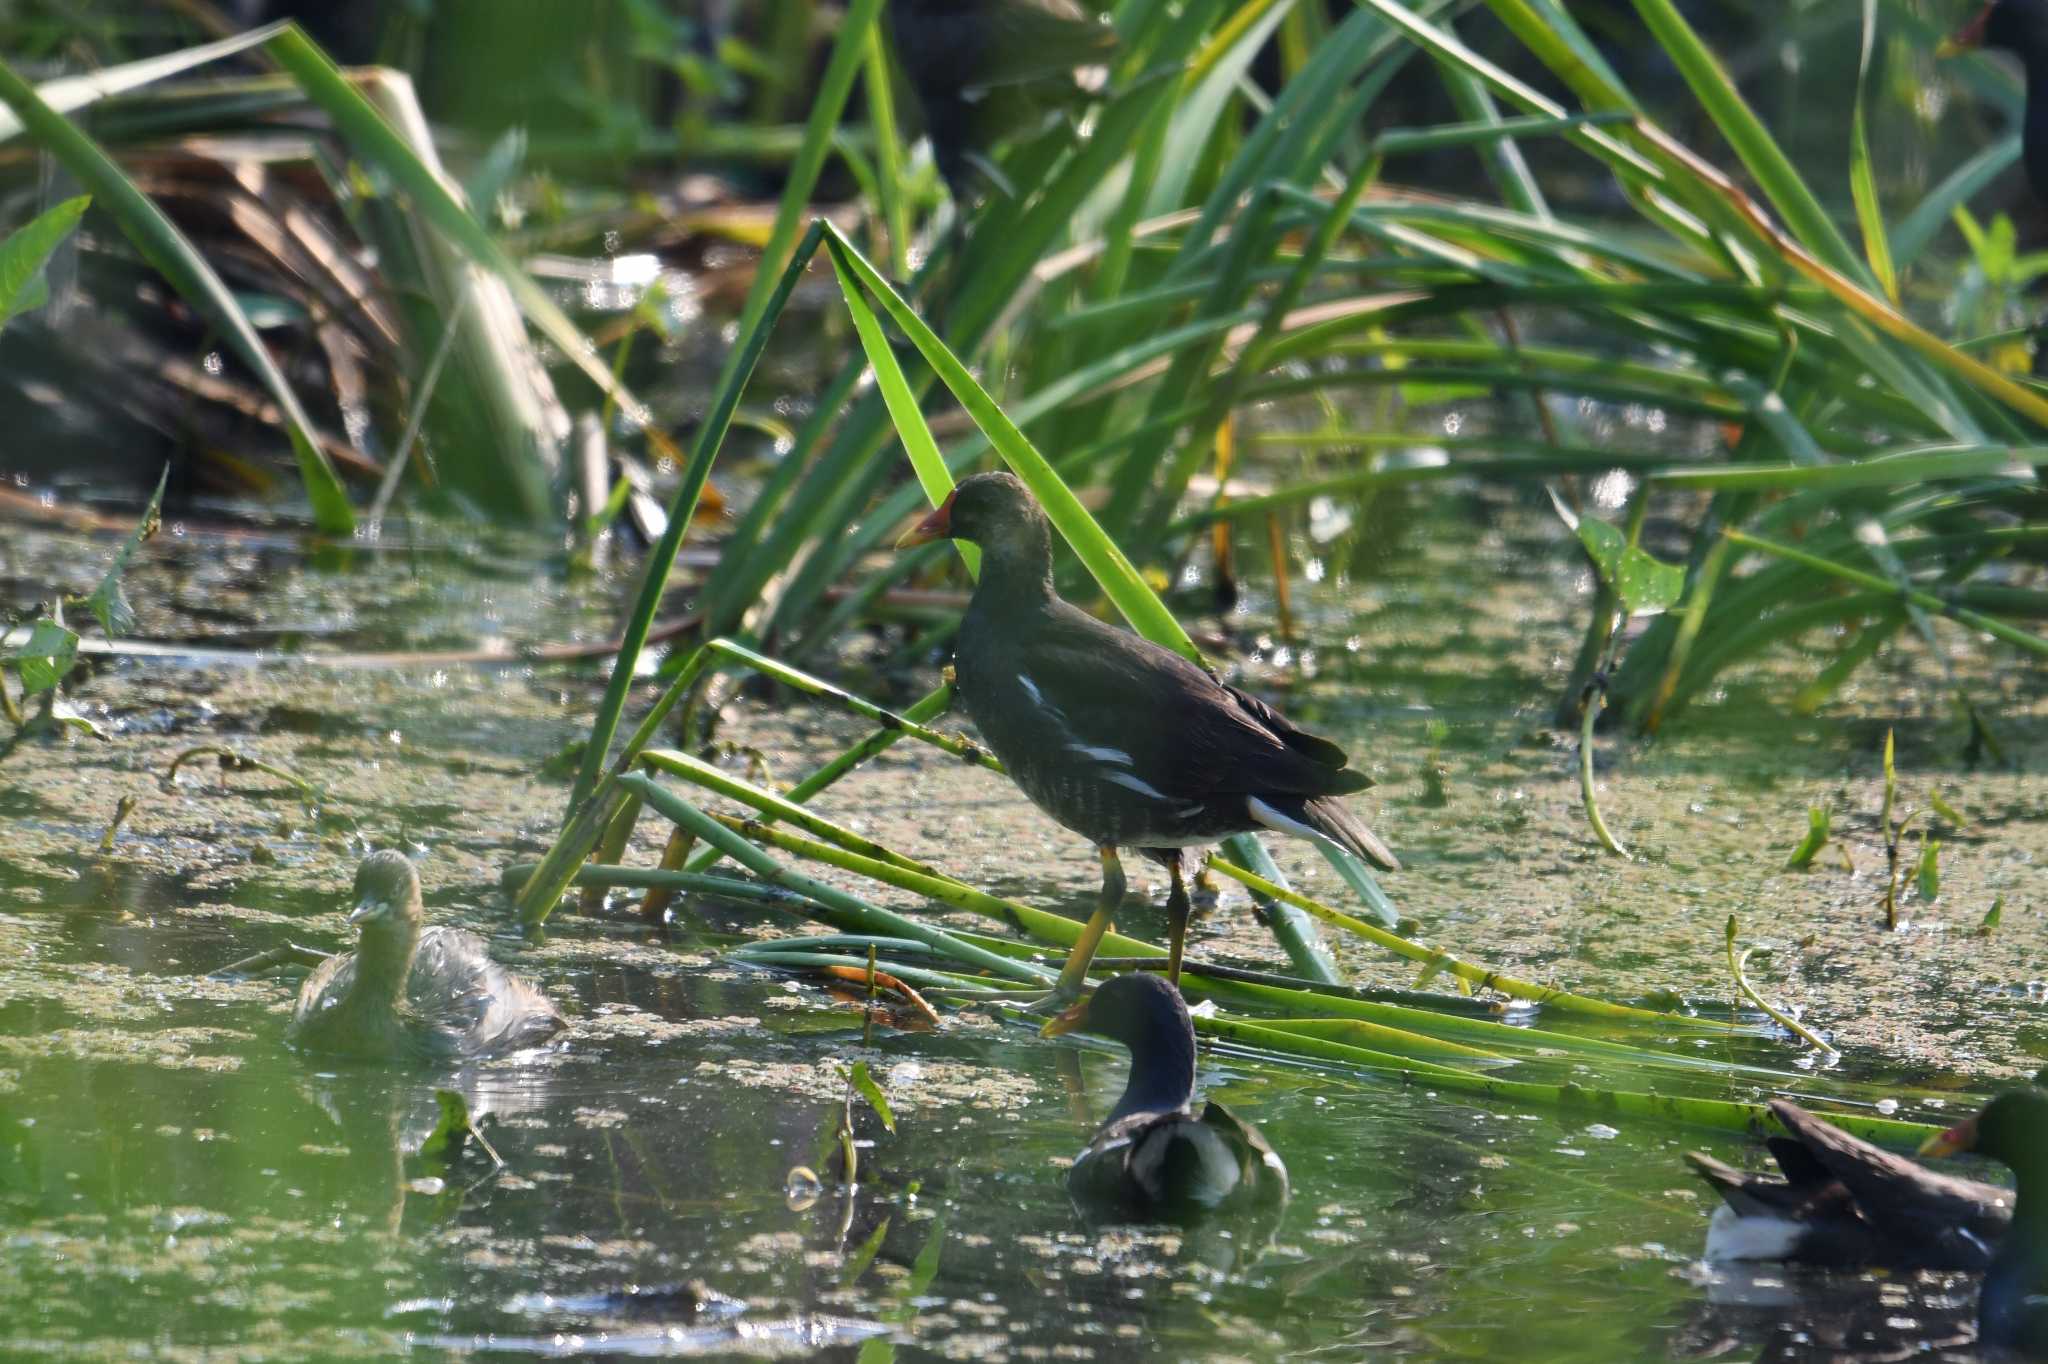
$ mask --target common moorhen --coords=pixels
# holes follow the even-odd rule
[[[1190,1015],[1177,989],[1155,973],[1131,973],[1110,978],[1088,998],[1047,1023],[1048,1036],[1083,1030],[1122,1043],[1131,1053],[1131,1069],[1122,1097],[1069,1170],[1067,1185],[1072,1198],[1087,1210],[1140,1218],[1185,1218],[1234,1207],[1278,1204],[1289,1196],[1285,1164],[1257,1129],[1210,1100],[1198,1116],[1192,1106],[1196,1065],[1196,1043]]]
[[[1189,912],[1184,863],[1185,851],[1240,833],[1266,829],[1337,846],[1386,870],[1399,863],[1368,827],[1336,798],[1372,786],[1368,776],[1348,769],[1345,752],[1170,650],[1100,621],[1058,597],[1053,582],[1051,525],[1022,483],[1009,473],[984,473],[963,480],[943,503],[898,542],[899,548],[948,538],[976,543],[982,550],[982,569],[958,634],[954,661],[959,695],[983,739],[1026,795],[1056,822],[1096,843],[1104,870],[1100,898],[1060,977],[1056,995],[1075,996],[1126,887],[1117,848],[1134,847],[1170,872],[1171,979],[1177,986]]]
[[[889,0],[888,17],[897,53],[922,108],[936,162],[956,202],[964,207],[973,196],[975,170],[1010,198],[1016,195],[987,154],[994,145],[1022,132],[1054,111],[1076,105],[1100,88],[1106,75],[1101,66],[1116,50],[1115,30],[1089,17],[1073,0]]]
[[[1942,48],[1947,52],[1983,47],[2011,52],[2020,59],[2026,76],[2026,102],[2022,125],[2023,164],[2031,190],[2040,202],[2048,205],[2048,0],[1992,0]]]
[[[1769,1108],[1791,1135],[1769,1138],[1767,1144],[1784,1177],[1743,1172],[1698,1152],[1687,1153],[1686,1160],[1725,1200],[1710,1223],[1706,1254],[1709,1260],[1780,1260],[1832,1267],[1883,1266],[1898,1269],[1982,1270],[2013,1217],[2013,1194],[1996,1186],[1938,1175],[1857,1138],[1788,1101],[1774,1099]]]
[[[2010,1226],[1990,1262],[1978,1308],[1979,1345],[2013,1351],[2028,1358],[2048,1359],[2048,1094],[2038,1088],[2008,1092],[1993,1099],[1979,1115],[1953,1127],[1924,1144],[1921,1154],[1938,1157],[1973,1150],[2006,1163],[2016,1174],[2015,1203]]]
[[[541,992],[492,961],[482,938],[450,927],[422,930],[424,911],[417,872],[403,853],[385,849],[364,859],[356,872],[351,923],[361,925],[359,950],[327,959],[303,985],[286,1038],[303,1050],[367,1059],[472,1059],[540,1044],[566,1025],[556,1007]]]

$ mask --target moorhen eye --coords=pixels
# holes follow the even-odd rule
[[[1982,1270],[2012,1217],[2012,1194],[1996,1186],[1939,1175],[1859,1139],[1790,1102],[1776,1099],[1769,1107],[1790,1135],[1769,1138],[1767,1145],[1783,1176],[1743,1172],[1698,1152],[1688,1153],[1685,1159],[1723,1199],[1710,1224],[1706,1253],[1708,1260],[1775,1260],[1845,1268],[1879,1266],[1897,1269]]]
[[[351,922],[362,926],[358,950],[328,958],[303,985],[287,1033],[287,1042],[301,1050],[366,1059],[475,1059],[539,1044],[566,1026],[560,1012],[542,993],[492,960],[481,937],[453,928],[423,929],[424,911],[418,874],[406,856],[388,849],[371,855],[357,869]]]
[[[1056,822],[1097,844],[1104,873],[1099,900],[1061,975],[1054,998],[1074,998],[1126,888],[1117,848],[1132,847],[1169,869],[1171,936],[1169,978],[1177,986],[1190,907],[1185,884],[1185,851],[1243,832],[1274,831],[1335,846],[1385,870],[1399,869],[1397,859],[1338,798],[1373,785],[1336,744],[1301,730],[1266,704],[1217,680],[1181,655],[1107,624],[1062,600],[1054,589],[1050,524],[1023,484],[1009,473],[985,473],[963,480],[945,502],[902,538],[899,548],[949,537],[979,544],[982,569],[956,640],[957,692],[985,742],[1028,798]]]
[[[1115,31],[1091,18],[1072,0],[889,0],[887,14],[896,52],[922,109],[935,160],[955,201],[964,208],[975,197],[976,175],[1013,199],[1017,195],[988,156],[994,146],[1039,124],[1052,112],[1082,103],[1101,87],[1106,74],[1100,66],[1115,53]]]
[[[1935,1137],[1923,1146],[1922,1155],[1944,1156],[1972,1150],[2007,1164],[2014,1172],[2016,1184],[2011,1223],[1990,1260],[1978,1308],[1978,1344],[2033,1359],[2048,1359],[2048,1092],[2038,1087],[2008,1092],[1993,1099],[1979,1115]]]
[[[1257,1129],[1211,1100],[1198,1116],[1193,1109],[1196,1045],[1190,1014],[1177,989],[1156,974],[1136,973],[1117,976],[1046,1026],[1049,1036],[1081,1030],[1122,1043],[1131,1053],[1131,1070],[1121,1099],[1068,1171],[1068,1193],[1087,1211],[1146,1219],[1184,1219],[1225,1209],[1284,1203],[1290,1192],[1285,1164]]]

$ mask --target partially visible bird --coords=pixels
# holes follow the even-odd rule
[[[888,20],[897,53],[922,108],[936,163],[962,212],[976,197],[976,172],[1011,199],[1018,195],[991,158],[995,145],[1033,130],[1051,113],[1079,106],[1101,89],[1117,42],[1114,30],[1088,16],[1073,0],[888,0]]]
[[[981,572],[956,640],[955,665],[959,695],[982,737],[1026,796],[1052,819],[1097,844],[1104,874],[1097,906],[1063,970],[1056,994],[1075,996],[1126,887],[1117,848],[1134,847],[1170,870],[1171,980],[1177,985],[1190,909],[1184,866],[1185,851],[1240,833],[1272,830],[1339,848],[1386,870],[1399,868],[1393,853],[1338,798],[1374,785],[1335,743],[1303,731],[1257,698],[1222,683],[1178,653],[1100,621],[1058,597],[1053,580],[1051,528],[1043,511],[1017,477],[986,472],[963,480],[943,503],[898,542],[899,548],[951,537],[981,546]]]
[[[1836,1267],[1872,1266],[1967,1270],[1984,1269],[2012,1217],[2013,1195],[1996,1186],[1936,1174],[1853,1136],[1787,1100],[1773,1100],[1769,1109],[1791,1135],[1770,1137],[1766,1143],[1783,1176],[1743,1172],[1698,1152],[1687,1153],[1686,1160],[1725,1200],[1710,1222],[1706,1256],[1710,1260],[1778,1260]]]
[[[1047,1036],[1082,1030],[1122,1043],[1131,1053],[1131,1068],[1122,1097],[1070,1169],[1066,1184],[1075,1201],[1089,1211],[1145,1219],[1193,1217],[1229,1208],[1283,1204],[1290,1192],[1285,1164],[1257,1129],[1212,1100],[1197,1115],[1192,1107],[1197,1053],[1191,1018],[1178,990],[1155,973],[1131,973],[1110,978],[1088,998],[1046,1024]]]
[[[1947,54],[1982,47],[2010,52],[2019,58],[2026,77],[2026,102],[2022,122],[2023,165],[2031,188],[2038,202],[2048,207],[2048,0],[1991,0],[1942,47]]]
[[[2048,1093],[2037,1087],[1996,1096],[1980,1114],[1929,1140],[1920,1150],[1923,1155],[1940,1157],[1973,1150],[2009,1165],[2017,1178],[2012,1221],[1989,1264],[1978,1308],[1978,1345],[2012,1351],[2027,1358],[2048,1359]]]
[[[490,959],[486,943],[474,934],[451,928],[423,929],[424,910],[417,872],[403,853],[387,850],[371,854],[357,867],[349,922],[361,926],[358,950],[328,958],[303,984],[286,1039],[303,1050],[366,1059],[473,1059],[538,1045],[566,1026],[556,1006],[537,990]]]

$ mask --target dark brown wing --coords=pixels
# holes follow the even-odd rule
[[[1786,1100],[1773,1100],[1769,1108],[1809,1155],[1847,1189],[1864,1219],[1891,1236],[1908,1241],[1933,1242],[1953,1238],[1959,1228],[1984,1242],[1996,1241],[2011,1219],[2012,1194],[1983,1183],[1940,1175],[1857,1138]]]
[[[1351,793],[1370,784],[1370,779],[1345,769],[1342,749],[1292,726],[1269,708],[1222,684],[1181,656],[1060,602],[1047,629],[1033,633],[1025,670],[1058,722],[1078,745],[1128,752],[1132,768],[1179,800],[1241,794],[1313,797]]]
[[[1238,1151],[1248,1196],[1258,1202],[1285,1202],[1290,1192],[1289,1177],[1283,1161],[1258,1128],[1242,1119],[1218,1102],[1210,1100],[1205,1105],[1199,1121],[1217,1130]]]
[[[1291,747],[1319,764],[1339,769],[1345,768],[1349,760],[1345,751],[1333,742],[1302,730],[1266,703],[1236,687],[1225,684],[1224,689],[1265,728]],[[1354,789],[1362,790],[1376,784],[1360,773],[1363,784]]]

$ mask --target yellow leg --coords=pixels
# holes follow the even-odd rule
[[[1182,964],[1186,933],[1191,913],[1191,903],[1184,881],[1180,861],[1176,861],[1170,865],[1171,886],[1168,903],[1170,930],[1169,981],[1177,988]]]
[[[1073,948],[1055,987],[1055,999],[1071,1000],[1078,997],[1084,985],[1093,958],[1117,908],[1121,905],[1126,889],[1126,879],[1114,846],[1101,846],[1098,850],[1103,872],[1103,880],[1096,907]]]

